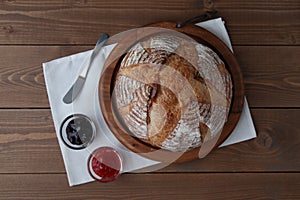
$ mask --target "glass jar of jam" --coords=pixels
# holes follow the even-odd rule
[[[87,116],[80,114],[75,114],[68,116],[63,122],[60,128],[60,130],[61,138],[65,145],[72,149],[77,150],[83,149],[89,145],[93,141],[96,132],[94,123]]]
[[[90,174],[95,180],[106,183],[107,182],[111,182],[115,180],[120,176],[122,169],[122,161],[121,157],[117,151],[111,147],[101,147],[97,149],[90,155],[90,156],[88,160],[88,169]]]

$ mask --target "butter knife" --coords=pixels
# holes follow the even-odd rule
[[[96,44],[90,56],[88,57],[87,58],[83,64],[84,66],[80,74],[74,83],[68,91],[63,98],[63,102],[67,104],[69,104],[73,102],[76,98],[80,92],[83,87],[89,70],[91,65],[94,58],[102,47],[106,41],[109,37],[109,35],[105,33],[103,33]]]

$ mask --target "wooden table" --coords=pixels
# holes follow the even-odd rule
[[[234,0],[219,1],[205,0],[175,0],[171,1],[151,0],[114,0],[110,1],[74,0],[32,1],[1,0],[0,5],[0,159],[0,199],[105,199],[109,198],[122,199],[300,199],[300,53],[300,0],[254,0],[250,1]],[[145,174],[124,174],[115,182],[109,184],[91,183],[69,189],[61,154],[55,134],[45,87],[41,63],[60,57],[91,49],[102,32],[113,34],[153,22],[166,20],[181,21],[215,8],[225,20],[234,48],[235,53],[244,74],[246,92],[258,135],[256,139],[216,150],[204,159],[182,164],[175,164],[159,171]]]

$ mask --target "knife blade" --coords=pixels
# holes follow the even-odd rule
[[[106,41],[109,37],[109,35],[105,33],[103,33],[96,44],[90,56],[87,57],[83,64],[84,66],[80,74],[76,80],[68,91],[63,98],[63,102],[67,104],[69,104],[73,102],[76,98],[80,92],[83,87],[89,70],[94,58],[102,47]]]

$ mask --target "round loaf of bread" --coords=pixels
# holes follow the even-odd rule
[[[228,116],[232,97],[232,84],[231,77],[226,68],[224,63],[218,55],[210,48],[197,42],[180,37],[161,33],[138,42],[132,47],[122,59],[115,80],[114,87],[115,101],[118,112],[123,123],[133,136],[155,147],[176,152],[184,152],[193,148],[199,147],[205,141],[220,135]]]

